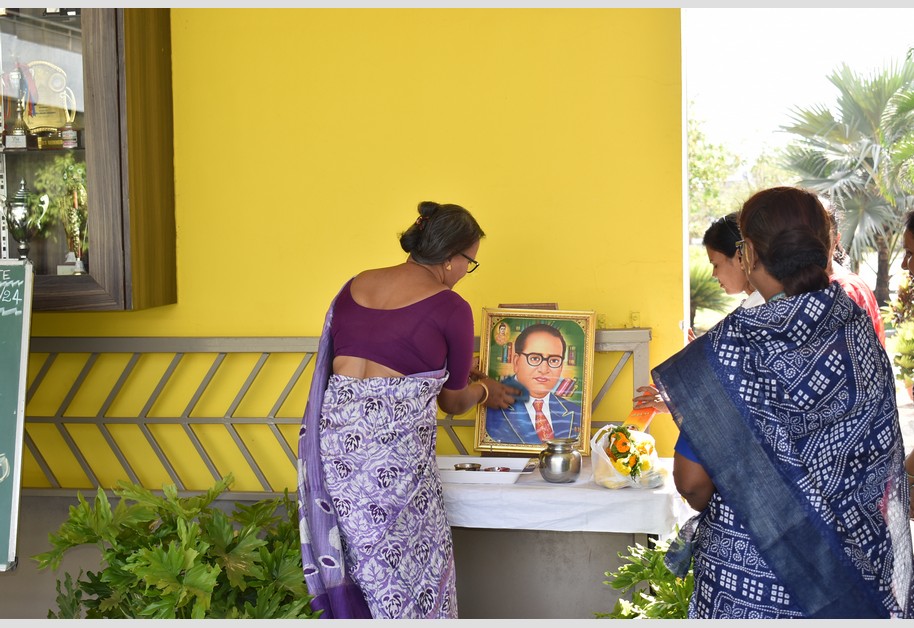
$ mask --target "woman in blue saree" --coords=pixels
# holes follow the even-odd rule
[[[347,282],[332,302],[324,323],[299,441],[299,510],[304,574],[313,609],[322,611],[322,618],[457,618],[453,548],[435,455],[437,409],[461,415],[478,403],[493,407],[508,407],[514,390],[471,371],[474,347],[473,316],[469,304],[452,290],[456,283],[479,266],[475,259],[484,233],[467,210],[457,205],[422,202],[417,220],[400,237],[401,248],[409,254],[407,261],[396,266],[366,270]]]
[[[909,497],[891,366],[866,313],[825,273],[830,242],[828,215],[815,195],[793,187],[765,189],[747,200],[739,215],[742,260],[749,280],[766,299],[765,305],[737,310],[653,371],[654,380],[681,430],[673,464],[676,487],[699,514],[685,525],[667,555],[667,565],[681,576],[694,559],[695,588],[689,613],[692,618],[866,618],[912,617],[914,561],[908,517]]]

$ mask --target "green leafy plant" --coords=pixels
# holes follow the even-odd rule
[[[79,494],[78,503],[70,508],[68,519],[49,538],[53,549],[35,556],[39,569],[58,568],[65,552],[73,547],[95,544],[101,551],[102,570],[57,580],[57,613],[49,611],[48,618],[196,618],[310,618],[318,615],[312,612],[302,569],[297,508],[286,491],[283,497],[258,501],[248,505],[236,503],[230,515],[213,504],[233,481],[230,474],[204,493],[190,497],[178,497],[175,485],[164,486],[161,497],[139,485],[120,482],[113,492],[119,499],[113,509],[104,490],[98,488],[93,507]]]
[[[893,362],[897,368],[896,379],[903,382],[905,387],[910,389],[914,383],[914,320],[907,320],[896,326],[896,331],[894,343],[895,351]]]
[[[80,258],[88,247],[88,236],[86,229],[88,218],[88,194],[86,190],[86,162],[77,161],[70,152],[54,157],[53,161],[35,171],[35,186],[39,194],[47,194],[49,202],[49,213],[52,221],[62,226],[67,236],[67,248]]]
[[[912,284],[910,275],[905,273],[898,285],[895,297],[886,305],[880,308],[880,312],[883,320],[887,327],[896,328],[906,321],[914,321],[914,284]]]
[[[711,267],[707,264],[690,264],[690,328],[695,326],[695,316],[698,309],[708,309],[718,312],[726,312],[732,307],[731,300],[721,287],[718,281],[713,276]]]
[[[629,555],[618,554],[626,562],[617,571],[604,573],[610,579],[603,583],[625,592],[631,591],[630,599],[619,598],[611,613],[596,613],[597,618],[630,619],[686,619],[688,615],[688,608],[694,587],[694,578],[691,568],[685,578],[677,578],[666,566],[663,561],[669,546],[669,541],[650,540],[648,548],[637,543],[628,547]]]

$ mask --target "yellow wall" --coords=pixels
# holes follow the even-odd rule
[[[477,311],[501,303],[555,301],[563,309],[595,309],[600,327],[630,326],[630,312],[640,312],[642,326],[652,327],[651,364],[657,364],[683,345],[682,137],[679,9],[171,9],[179,304],[131,313],[35,313],[33,335],[264,335],[318,335],[326,306],[343,281],[365,267],[395,264],[405,259],[396,239],[415,217],[416,204],[424,199],[462,204],[473,212],[487,233],[478,257],[482,267],[455,287]],[[602,406],[596,420],[620,419],[631,407],[624,389]],[[668,453],[672,426],[655,425],[662,452]],[[597,361],[597,379],[610,368]]]

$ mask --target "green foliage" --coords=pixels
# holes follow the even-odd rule
[[[912,284],[910,275],[905,273],[898,285],[895,298],[880,309],[881,316],[887,327],[897,328],[903,323],[907,321],[914,321],[914,284]]]
[[[906,387],[910,387],[914,381],[914,321],[905,321],[896,327],[895,344],[895,355],[893,359],[893,363],[897,368],[896,379],[903,382]]]
[[[757,191],[778,186],[797,186],[798,176],[783,166],[785,159],[784,150],[778,148],[772,149],[766,148],[759,155],[750,170],[749,174],[751,185],[747,186],[738,204],[732,211],[738,210],[744,201]]]
[[[690,269],[690,327],[694,327],[695,316],[698,309],[708,309],[719,312],[727,312],[731,305],[731,301],[718,282],[713,276],[711,267],[707,264],[701,265],[691,264]]]
[[[65,552],[73,547],[92,544],[100,549],[103,568],[98,573],[80,571],[75,581],[69,573],[57,585],[58,613],[49,611],[48,617],[65,619],[136,618],[202,619],[248,618],[254,619],[315,617],[303,578],[297,508],[287,493],[281,498],[263,500],[247,505],[237,503],[230,515],[212,504],[233,480],[230,474],[201,495],[179,498],[175,485],[164,486],[161,497],[138,485],[121,482],[113,492],[119,499],[113,509],[104,490],[98,489],[93,507],[79,494],[77,505],[71,506],[68,519],[49,539],[53,549],[35,556],[39,569],[58,568]]]
[[[39,194],[47,194],[49,198],[48,214],[52,222],[63,226],[68,240],[68,248],[79,257],[87,248],[87,193],[86,164],[75,160],[72,152],[66,152],[58,156],[35,172],[34,185]]]
[[[899,283],[895,297],[886,305],[879,309],[887,330],[894,328],[896,334],[887,336],[887,350],[893,355],[893,361],[896,379],[902,382],[906,388],[910,388],[914,382],[914,285],[909,274],[905,273]]]
[[[889,271],[897,254],[903,216],[914,207],[914,196],[910,185],[911,143],[914,138],[914,61],[907,60],[897,65],[891,64],[868,75],[855,72],[844,63],[827,78],[838,90],[837,101],[830,106],[821,104],[792,110],[790,124],[781,128],[795,136],[785,154],[785,166],[800,177],[799,185],[809,188],[828,198],[837,210],[842,247],[848,252],[852,268],[857,268],[870,251],[877,253],[875,294],[878,302],[885,303],[889,297]]]
[[[741,165],[741,159],[721,145],[710,142],[705,135],[698,120],[690,117],[687,124],[688,158],[688,186],[690,221],[690,237],[700,239],[707,227],[715,217],[734,211],[723,194],[727,181]]]
[[[607,614],[597,613],[597,618],[630,619],[686,619],[688,615],[688,608],[694,588],[694,578],[691,568],[685,578],[677,578],[665,565],[663,561],[670,541],[657,541],[651,540],[648,548],[638,544],[628,547],[629,555],[618,554],[626,562],[617,571],[604,573],[611,579],[603,583],[625,593],[631,591],[630,599],[619,598],[612,612]]]

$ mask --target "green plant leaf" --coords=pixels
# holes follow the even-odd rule
[[[205,535],[211,540],[214,552],[218,555],[227,552],[227,548],[235,541],[235,537],[236,531],[232,525],[232,521],[221,510],[214,510],[209,517],[208,516],[202,524]]]
[[[222,555],[220,562],[225,569],[230,583],[243,591],[247,585],[245,577],[255,578],[259,580],[263,579],[263,572],[259,564],[260,560],[260,554],[259,549],[265,545],[265,541],[257,538],[255,530],[248,530],[238,537],[237,542],[229,551]]]
[[[616,572],[608,572],[604,574],[611,579],[603,582],[623,592],[631,592],[630,601],[620,597],[609,617],[624,619],[644,618],[649,619],[674,618],[687,618],[689,605],[694,587],[694,580],[690,572],[687,578],[677,578],[666,566],[663,561],[670,541],[651,541],[649,548],[636,543],[628,548],[629,554],[618,554],[623,563]]]
[[[197,553],[192,550],[183,550],[173,541],[166,549],[158,547],[140,550],[137,557],[126,568],[138,576],[149,586],[155,587],[167,593],[181,590],[182,584],[180,578],[185,569],[192,565]]]
[[[80,619],[82,616],[82,599],[83,593],[74,582],[72,575],[66,572],[63,584],[63,592],[61,586],[62,582],[58,579],[56,583],[58,613],[48,612],[48,619]],[[80,570],[78,578],[82,576],[82,571]]]
[[[177,611],[178,607],[176,596],[173,595],[160,598],[143,599],[147,602],[137,613],[139,617],[157,619],[179,619]]]
[[[41,568],[57,565],[67,549],[90,543],[101,547],[102,570],[79,575],[75,580],[68,573],[59,588],[58,613],[49,613],[49,617],[68,617],[82,610],[88,619],[117,618],[307,618],[321,615],[312,611],[302,572],[297,505],[285,491],[283,498],[262,500],[249,505],[236,505],[231,517],[213,503],[233,481],[228,475],[202,494],[180,498],[174,485],[164,486],[160,496],[143,487],[121,482],[113,492],[120,499],[113,510],[103,491],[91,505],[80,497],[57,534],[48,536],[53,549],[33,557]]]
[[[280,499],[270,499],[257,502],[250,505],[236,504],[233,514],[233,519],[244,527],[266,528],[279,522],[281,517],[274,515],[280,503]]]
[[[282,547],[273,552],[261,549],[261,559],[267,579],[275,583],[278,588],[285,591],[295,597],[302,597],[307,595],[307,590],[302,575],[300,555],[300,547],[290,548]]]
[[[218,577],[222,570],[218,565],[211,565],[197,564],[187,570],[184,576],[183,582],[185,594],[194,596],[196,598],[195,607],[197,603],[202,604],[202,608],[207,611],[210,607],[210,602],[212,593],[216,585]]]

